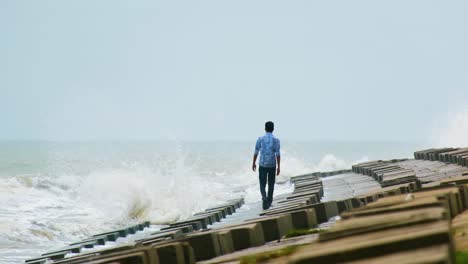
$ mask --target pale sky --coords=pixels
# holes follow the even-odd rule
[[[468,84],[468,1],[348,1],[219,1],[118,1],[114,0],[44,1],[0,0],[0,139],[94,140],[101,139],[251,140],[262,134],[265,121],[274,120],[277,134],[282,138],[294,140],[424,140],[437,118],[467,104]]]

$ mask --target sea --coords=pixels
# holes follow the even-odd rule
[[[99,233],[147,220],[157,226],[188,217],[194,213],[219,204],[233,198],[244,197],[247,203],[260,200],[257,174],[251,168],[255,141],[230,142],[140,141],[100,141],[78,142],[28,141],[0,141],[0,263],[23,263],[27,259]],[[293,189],[288,180],[292,176],[319,171],[328,171],[350,168],[352,164],[376,159],[411,158],[414,151],[426,147],[422,142],[304,142],[283,140],[281,148],[281,173],[277,178],[275,194],[288,193]]]

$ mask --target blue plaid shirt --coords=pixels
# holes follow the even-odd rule
[[[260,161],[259,165],[262,167],[276,167],[276,157],[280,155],[280,140],[271,133],[267,132],[264,136],[258,138],[256,143],[255,150],[255,154],[258,154],[260,151]]]

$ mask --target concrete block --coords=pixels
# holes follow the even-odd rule
[[[142,244],[140,245],[147,246],[151,246],[158,245],[162,243],[166,243],[172,239],[165,237],[158,237],[156,238],[142,239],[137,242]]]
[[[204,212],[199,212],[194,214],[194,216],[198,217],[199,216],[210,216],[211,220],[212,223],[219,222],[223,217],[222,218],[222,213],[219,211],[202,211]]]
[[[95,235],[92,237],[82,241],[76,242],[69,245],[72,245],[79,244],[82,242],[89,242],[94,240],[96,245],[103,245],[108,241],[115,241],[120,237],[122,236],[123,232],[121,232],[115,231],[117,232],[112,232],[106,233],[102,235]]]
[[[364,197],[360,197],[362,198],[358,198],[358,199],[362,205],[367,205],[367,199]]]
[[[453,256],[449,244],[438,245],[429,247],[425,247],[420,249],[398,252],[391,254],[387,254],[380,256],[348,262],[345,263],[350,264],[387,264],[391,263],[406,264],[453,264],[452,260]]]
[[[219,206],[206,209],[205,211],[210,211],[221,210],[225,210],[226,214],[229,215],[233,214],[234,213],[236,209],[234,205],[222,205],[224,206]]]
[[[183,233],[181,229],[179,228],[174,228],[172,229],[160,230],[150,234],[150,236],[144,238],[158,237],[162,237],[171,238],[171,239],[180,237]]]
[[[459,164],[459,163],[462,158],[463,157],[468,155],[468,151],[464,151],[464,152],[456,154],[451,156],[450,159],[451,163],[458,164]]]
[[[124,252],[129,252],[135,249],[135,247],[139,245],[139,243],[130,243],[122,245],[121,245],[109,248],[103,248],[102,250],[94,251],[97,253],[102,255],[113,254],[118,254]]]
[[[347,199],[346,201],[348,205],[348,208],[352,208],[352,209],[356,208],[360,208],[362,205],[363,207],[363,205],[359,199],[355,198],[349,198],[351,199]]]
[[[288,200],[280,202],[278,202],[276,206],[274,206],[271,208],[269,209],[280,208],[285,208],[295,206],[301,206],[310,204],[309,199],[300,199],[296,200]],[[267,210],[269,210],[268,208]]]
[[[186,219],[186,221],[196,220],[201,222],[204,228],[206,228],[206,226],[210,224],[210,225],[216,222],[216,217],[210,213],[208,213],[208,214],[192,216]]]
[[[175,231],[179,230],[183,233],[189,233],[194,231],[193,226],[191,225],[181,225],[183,226],[179,226],[175,227],[171,226],[163,228],[161,228],[161,231],[167,232],[171,231]]]
[[[152,247],[157,253],[160,262],[163,263],[184,264],[185,264],[185,261],[184,250],[181,243],[177,242],[173,243],[169,243],[160,245],[156,245]]]
[[[169,239],[174,239],[182,236],[182,231],[178,229],[174,229],[176,230],[170,230],[158,231],[154,233],[153,233],[149,236],[139,239],[138,239],[134,242],[138,243],[142,243],[144,245],[149,245],[162,241]]]
[[[468,210],[467,210],[462,213],[454,218],[452,221],[452,227],[454,242],[456,246],[457,251],[464,251],[464,252],[468,251],[468,236],[466,235],[468,232]]]
[[[326,222],[331,218],[335,216],[339,215],[337,203],[336,201],[327,201],[329,202],[324,202],[316,204],[313,208],[315,209],[315,214],[316,212],[318,222],[321,223]]]
[[[341,214],[343,212],[351,210],[349,209],[345,200],[340,200],[342,201],[337,201],[338,213]]]
[[[203,212],[218,212],[219,215],[220,213],[221,218],[225,218],[228,214],[227,208],[225,206],[224,208],[212,209],[207,209]],[[202,213],[201,211],[200,213]]]
[[[375,160],[376,161],[371,161],[357,164],[353,165],[352,166],[352,171],[356,173],[361,173],[363,167],[375,165],[380,163],[383,161],[377,160],[379,161]]]
[[[428,160],[435,161],[439,160],[438,156],[440,155],[438,154],[449,152],[457,149],[451,148],[442,148],[440,149],[435,149],[431,151],[426,153]]]
[[[209,216],[193,216],[195,217],[191,217],[188,219],[184,219],[186,220],[175,222],[177,223],[170,224],[171,227],[184,226],[189,224],[192,225],[195,230],[199,230],[200,228],[199,229],[200,225],[202,229],[206,229],[209,224],[211,224],[211,217]]]
[[[292,225],[294,229],[308,229],[313,228],[317,226],[317,220],[316,216],[315,211],[312,207],[311,209],[308,209],[293,211],[289,213],[291,216],[292,221]]]
[[[31,259],[30,261],[26,260],[25,263],[28,264],[47,264],[47,261],[49,260],[45,259]]]
[[[292,198],[300,196],[311,195],[315,195],[319,197],[323,196],[323,187],[305,188],[297,188],[297,186],[294,190],[288,197]]]
[[[273,207],[263,211],[260,215],[263,215],[268,213],[273,212],[284,210],[301,207],[306,206],[308,205],[302,202],[292,202],[290,203],[285,203],[279,204]]]
[[[211,233],[213,237],[217,240],[216,243],[218,246],[219,250],[218,255],[228,254],[234,252],[234,245],[232,235],[230,230],[225,228],[219,228],[215,229],[211,229],[206,231],[203,231],[195,235],[201,235],[206,236]]]
[[[372,176],[372,170],[374,169],[388,166],[389,163],[387,162],[380,161],[380,162],[363,166],[359,167],[359,173],[362,174],[370,176]]]
[[[391,212],[361,217],[349,218],[338,221],[326,232],[320,233],[319,238],[321,242],[353,235],[379,231],[391,228],[413,225],[443,220],[448,220],[448,213],[443,207],[431,207],[433,208],[414,209],[414,210],[399,212]]]
[[[132,253],[124,254],[116,256],[109,256],[105,258],[95,260],[87,262],[89,264],[98,264],[119,263],[131,263],[146,264],[150,264],[150,260],[149,260],[144,252],[134,252]]]
[[[257,223],[262,226],[264,241],[267,242],[277,240],[286,235],[289,231],[293,229],[292,220],[291,214],[283,214],[283,215],[264,217],[253,219],[246,220],[245,223]]]
[[[324,202],[308,205],[291,207],[281,208],[276,208],[262,212],[260,215],[265,215],[269,216],[287,213],[294,211],[306,209],[314,209],[317,218],[317,222],[320,224],[326,222],[331,218],[338,215],[338,207],[336,201],[327,201],[329,202]]]
[[[190,245],[189,243],[184,242],[182,243],[181,243],[183,248],[185,264],[195,264],[196,261],[193,249]]]
[[[341,174],[349,173],[352,171],[350,170],[337,170],[335,171],[321,172],[320,175],[321,178],[333,176]]]
[[[130,226],[132,227],[127,227],[127,230],[128,234],[135,234],[138,230],[138,226]]]
[[[72,246],[81,246],[85,248],[91,248],[95,246],[96,245],[105,245],[106,241],[107,241],[105,237],[97,237],[95,238],[91,238],[80,241],[74,242],[69,245]]]
[[[110,256],[106,256],[102,258],[87,262],[89,264],[98,264],[119,263],[131,263],[146,264],[150,264],[154,263],[156,259],[150,259],[145,251],[134,251],[136,252],[131,252]]]
[[[171,228],[182,227],[187,225],[191,225],[194,231],[195,230],[199,230],[203,229],[203,226],[201,222],[199,221],[189,221],[185,223],[179,223],[181,222],[174,223],[170,225]]]
[[[303,203],[310,204],[317,203],[315,196],[303,196],[305,197],[300,197],[292,199],[286,199],[279,200],[277,201],[279,206],[282,206],[283,204],[294,203]]]
[[[306,263],[323,264],[347,262],[401,252],[407,250],[419,249],[439,245],[451,245],[450,225],[448,221],[439,221],[398,228],[394,228],[377,232],[370,233],[342,238],[321,243],[315,243],[302,247],[290,257],[289,263],[299,264]],[[453,250],[450,255],[453,256]]]
[[[386,213],[394,212],[398,212],[417,209],[425,208],[440,207],[444,208],[448,212],[450,212],[450,208],[449,204],[447,200],[440,199],[434,196],[430,196],[416,199],[413,197],[411,195],[409,200],[407,196],[392,196],[383,198],[376,202],[349,212],[345,212],[341,214],[341,219],[347,219],[353,217],[361,217]],[[450,213],[447,214],[450,216]]]
[[[318,200],[320,199],[320,195],[318,190],[311,190],[310,191],[298,192],[292,193],[292,194],[287,196],[286,199],[290,200],[293,199],[308,197],[315,197],[316,200]]]
[[[313,173],[312,173],[301,175],[295,176],[290,178],[290,183],[294,184],[295,182],[304,181],[317,181],[319,176],[319,173],[317,172]]]
[[[96,254],[81,254],[72,257],[68,257],[60,260],[56,260],[52,262],[55,264],[55,263],[60,264],[77,264],[86,263],[87,260],[91,259],[96,256],[98,255]],[[25,263],[28,264],[47,264],[51,262],[52,261],[45,259],[43,259],[38,261],[34,261],[26,260]]]
[[[468,184],[464,184],[461,186],[459,186],[461,197],[462,202],[462,206],[463,210],[467,210],[468,208]]]
[[[199,219],[199,217],[206,217],[207,221],[208,219],[208,224],[212,225],[213,224],[217,222],[219,222],[216,214],[211,213],[207,213],[207,214],[198,215],[194,215],[194,216],[188,218],[189,220],[192,219]]]
[[[241,250],[246,248],[260,246],[264,244],[265,242],[263,234],[264,234],[261,224],[256,223],[248,224],[226,228],[231,232],[234,250]]]
[[[458,176],[460,177],[455,177],[441,180],[440,183],[440,185],[446,186],[449,185],[461,185],[468,184],[468,177],[466,176]]]
[[[454,217],[463,211],[463,206],[462,199],[459,188],[457,187],[451,187],[447,188],[443,186],[439,188],[426,191],[423,188],[421,191],[415,192],[413,194],[415,198],[419,198],[431,196],[434,196],[445,199],[449,202],[451,216]]]
[[[378,194],[376,193],[372,193],[374,194],[363,195],[355,197],[361,201],[366,204],[377,201],[378,199]]]
[[[397,185],[399,184],[413,182],[417,180],[416,173],[412,170],[402,170],[400,171],[391,172],[380,174],[378,175],[378,179],[381,184],[382,187],[385,187],[393,185]]]
[[[220,255],[221,253],[218,236],[218,234],[211,232],[198,232],[200,233],[191,234],[184,238],[183,240],[189,243],[193,249],[196,261],[200,261],[210,259]]]
[[[399,171],[403,168],[400,167],[392,164],[393,165],[386,165],[378,168],[374,168],[374,169],[370,171],[371,176],[375,179],[377,176],[377,175],[390,172]]]
[[[462,166],[468,166],[468,155],[464,155],[459,158],[459,162],[458,164]]]
[[[115,234],[117,233],[119,237],[126,237],[129,233],[127,228],[122,228],[124,229],[120,229],[103,233],[98,233],[100,234],[93,235],[93,237],[101,237],[105,236],[109,234]]]
[[[296,182],[294,185],[294,189],[297,190],[301,189],[305,190],[310,189],[319,189],[323,187],[323,186],[322,182],[318,182],[314,181],[312,182]]]
[[[427,159],[427,153],[428,153],[435,150],[434,148],[430,148],[432,149],[427,149],[414,152],[415,159],[418,159],[423,160]]]
[[[240,208],[244,203],[244,198],[237,198],[239,199],[235,199],[229,200],[228,199],[227,204],[230,204],[235,206],[235,209]]]
[[[65,259],[61,261],[53,262],[59,264],[75,264],[88,263],[100,264],[119,263],[137,263],[160,264],[158,256],[155,250],[150,247],[135,247],[128,245],[125,246],[118,246],[114,248],[111,248],[97,251],[83,255],[80,255]]]
[[[53,253],[49,253],[43,254],[39,257],[33,258],[26,260],[26,263],[30,264],[34,263],[38,263],[49,260],[57,260],[64,259],[65,255],[71,252],[71,251],[67,250],[69,251],[61,251]]]
[[[439,160],[443,162],[451,162],[451,157],[454,155],[468,151],[468,148],[460,148],[462,149],[458,149],[444,152],[438,154]]]
[[[291,193],[287,195],[287,199],[293,199],[302,196],[315,196],[318,198],[322,197],[323,195],[323,187],[321,186],[315,186],[317,187],[309,188],[295,188],[292,193]]]
[[[234,248],[232,236],[230,230],[224,230],[217,232],[220,248],[220,254],[228,254],[234,252],[235,249]]]

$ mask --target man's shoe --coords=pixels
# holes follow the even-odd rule
[[[269,208],[268,203],[268,201],[267,200],[263,200],[263,207],[262,205],[263,209],[263,210],[267,210]]]

